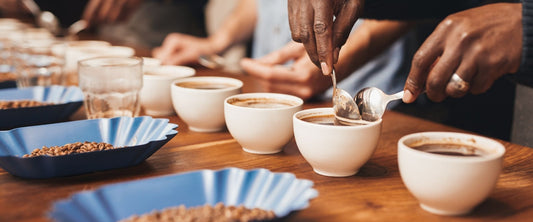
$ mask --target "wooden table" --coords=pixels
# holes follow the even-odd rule
[[[308,179],[315,183],[314,187],[320,194],[312,200],[308,208],[293,213],[287,217],[287,221],[483,221],[492,220],[529,221],[533,220],[533,149],[502,141],[507,149],[504,162],[504,169],[496,188],[492,195],[469,215],[460,217],[436,216],[421,209],[416,200],[407,190],[401,180],[397,165],[397,140],[407,134],[425,131],[462,131],[444,125],[389,111],[384,114],[382,133],[376,152],[356,175],[343,178],[332,178],[316,174],[300,154],[294,141],[290,142],[281,153],[270,155],[259,155],[246,153],[227,131],[215,133],[199,133],[189,131],[186,125],[176,116],[168,117],[171,122],[179,124],[178,135],[144,162],[136,166],[69,177],[35,180],[18,178],[0,169],[0,221],[47,221],[46,215],[55,201],[66,198],[78,191],[95,189],[103,185],[120,182],[202,169],[219,169],[227,167],[236,167],[246,169],[265,168],[275,172],[291,172],[299,178]],[[198,75],[218,75],[235,77],[244,81],[244,92],[263,91],[259,82],[247,76],[230,74],[211,70],[199,69]],[[330,103],[305,103],[304,108],[332,106]]]

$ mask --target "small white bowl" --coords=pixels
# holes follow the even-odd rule
[[[400,175],[406,187],[419,201],[423,210],[440,215],[461,215],[469,213],[473,208],[487,198],[494,188],[502,169],[502,163],[505,147],[497,141],[487,138],[470,134],[446,132],[423,132],[404,136],[398,142],[398,160]],[[413,144],[427,141],[442,143],[466,144],[483,150],[486,155],[476,156],[455,156],[431,153],[412,148]]]
[[[225,129],[224,106],[224,100],[228,97],[240,93],[244,82],[237,79],[225,77],[207,76],[203,77],[191,77],[179,79],[174,81],[171,86],[171,94],[173,106],[178,115],[188,126],[190,130],[198,132],[217,132]]]
[[[147,115],[160,116],[169,116],[174,114],[174,110],[171,97],[171,85],[173,81],[182,78],[194,76],[196,72],[193,68],[182,66],[167,65],[163,66],[146,67],[143,71],[143,87],[140,92],[140,97],[141,105]]]
[[[316,173],[326,176],[337,177],[344,177],[356,174],[359,170],[370,158],[374,152],[377,146],[381,132],[382,120],[371,122],[365,125],[355,126],[347,126],[325,125],[301,120],[305,118],[319,116],[333,116],[333,108],[314,108],[300,111],[293,115],[294,133],[296,143],[302,155],[311,166]]]
[[[162,61],[158,59],[150,57],[142,57],[143,61],[143,67],[148,68],[154,68],[158,66],[161,66]]]
[[[275,93],[246,93],[228,97],[224,103],[224,109],[227,128],[231,134],[239,143],[246,152],[258,154],[269,154],[281,152],[283,148],[293,137],[292,117],[296,112],[301,110],[304,102],[301,98],[290,95]]]

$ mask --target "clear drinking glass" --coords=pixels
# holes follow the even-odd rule
[[[142,58],[138,57],[99,57],[82,60],[78,62],[79,86],[84,94],[84,103],[86,110],[87,117],[90,119],[101,118],[110,118],[120,116],[128,116],[133,117],[138,115],[140,111],[139,93],[143,85],[142,68]]]
[[[65,85],[64,67],[65,63],[65,44],[59,41],[48,39],[36,39],[34,40],[25,40],[15,43],[13,57],[17,79],[17,85],[19,88],[35,86]]]

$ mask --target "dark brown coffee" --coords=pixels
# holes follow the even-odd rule
[[[342,122],[336,121],[336,119],[334,115],[315,115],[311,116],[307,116],[303,118],[301,118],[301,120],[312,123],[324,125],[329,125],[346,126],[365,125],[367,125],[363,123],[359,124],[350,123],[352,124],[343,124]]]
[[[228,103],[234,105],[243,107],[260,108],[280,108],[289,107],[297,105],[295,102],[286,100],[271,98],[243,98],[245,99],[238,98],[234,98],[229,100],[228,99]]]
[[[202,82],[198,81],[196,82],[184,82],[176,83],[176,85],[182,87],[186,88],[201,89],[207,90],[222,89],[227,88],[234,87],[236,86],[228,83],[207,82]]]
[[[467,144],[453,143],[443,143],[433,142],[429,141],[431,142],[426,142],[413,144],[409,145],[410,147],[421,151],[442,155],[454,156],[477,157],[488,155],[488,152],[483,149],[478,148]]]
[[[334,115],[318,115],[316,116],[308,116],[301,119],[301,120],[312,123],[324,125],[335,125],[335,119]]]

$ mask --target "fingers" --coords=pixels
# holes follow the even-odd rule
[[[106,22],[113,22],[117,21],[126,14],[125,12],[126,0],[117,0],[114,2],[116,2],[113,8],[109,12],[106,17]]]
[[[470,58],[464,58],[463,60],[450,79],[446,86],[445,93],[449,96],[455,98],[463,97],[468,93],[471,88],[471,83],[474,77],[477,72],[475,65],[471,62],[470,63]]]
[[[162,46],[153,51],[153,54],[154,58],[160,59],[164,64],[172,64],[171,58],[173,54],[181,49],[181,36],[180,34],[172,33],[167,36],[163,42]]]
[[[332,35],[333,27],[333,10],[317,10],[315,13],[313,28],[316,41],[316,47],[318,55],[318,58],[323,75],[328,75],[332,73],[333,59],[333,33]],[[333,8],[331,1],[319,1],[317,7],[319,8]]]
[[[344,45],[351,31],[353,26],[358,18],[361,11],[363,7],[363,2],[359,0],[347,0],[341,5],[333,26],[333,45],[335,48],[333,53],[334,63],[337,63],[338,58],[341,46]]]
[[[87,21],[89,26],[95,24],[97,19],[96,17],[96,13],[100,6],[100,4],[101,0],[92,0],[88,2],[84,10],[83,15],[83,19]]]
[[[430,71],[426,81],[426,93],[429,99],[433,101],[439,102],[443,100],[447,97],[446,90],[447,85],[452,75],[455,71],[459,65],[461,61],[461,56],[457,50],[446,50],[443,55],[439,58]]]
[[[299,75],[293,70],[289,67],[286,67],[281,65],[277,65],[265,64],[252,59],[247,58],[243,58],[240,62],[241,67],[244,71],[250,75],[255,76],[262,79],[274,82],[298,82]]]
[[[300,43],[304,42],[302,40],[303,36],[302,35],[301,24],[300,26],[301,21],[307,21],[305,20],[299,20],[301,19],[305,19],[305,16],[302,16],[301,13],[309,13],[306,11],[304,11],[304,9],[301,5],[302,1],[298,0],[288,0],[288,12],[289,26],[291,31],[291,35],[292,39],[296,42]]]
[[[272,52],[258,59],[256,59],[256,61],[261,63],[274,65],[275,64],[284,64],[292,60],[294,60],[302,56],[303,54],[305,57],[305,50],[302,44],[294,42],[291,42],[286,45],[280,49]]]
[[[102,23],[107,21],[109,14],[114,11],[116,11],[119,9],[113,9],[113,4],[114,6],[115,2],[114,0],[105,0],[107,1],[102,1],[100,8],[100,9],[98,12],[98,22]]]
[[[414,102],[419,95],[426,89],[426,80],[428,79],[428,75],[434,66],[439,62],[439,58],[443,52],[445,42],[444,41],[445,35],[441,34],[446,31],[442,28],[437,27],[437,29],[427,38],[414,55],[411,66],[411,69],[406,81],[404,89],[404,95],[403,100],[405,103],[409,103]]]

